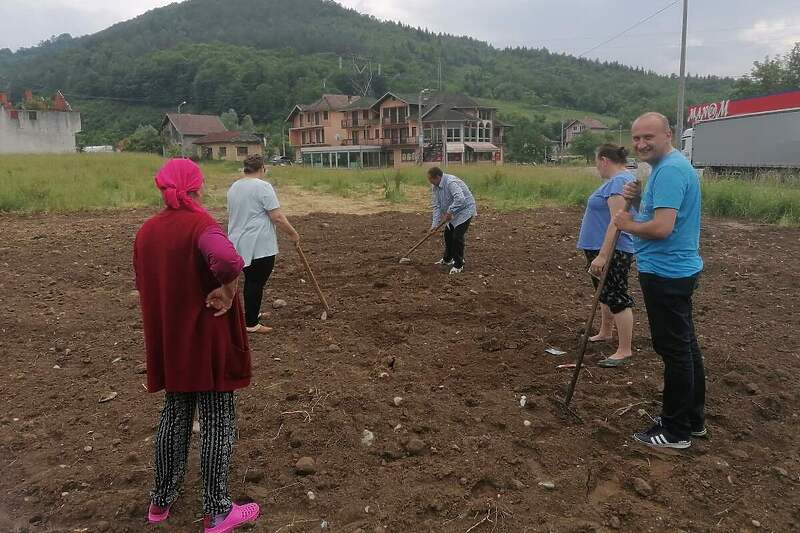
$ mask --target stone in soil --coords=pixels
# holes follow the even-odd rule
[[[641,478],[636,477],[631,480],[632,485],[634,489],[640,496],[644,497],[648,497],[652,495],[654,491],[648,482]]]
[[[274,310],[275,309],[279,309],[287,306],[287,302],[285,300],[281,299],[275,299],[272,305]]]
[[[295,466],[295,470],[297,474],[302,475],[308,475],[316,473],[316,464],[313,458],[307,456],[299,459]]]
[[[412,438],[406,443],[405,448],[408,453],[413,456],[420,455],[426,451],[427,447],[426,443],[422,440],[417,438]]]

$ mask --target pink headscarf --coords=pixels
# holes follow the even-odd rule
[[[155,184],[161,191],[165,203],[169,208],[176,209],[184,208],[191,211],[200,212],[204,211],[202,207],[189,197],[187,193],[197,191],[203,186],[204,180],[200,167],[189,159],[182,159],[176,158],[168,161],[158,172],[155,177]]]

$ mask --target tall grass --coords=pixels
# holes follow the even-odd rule
[[[702,185],[703,209],[705,213],[716,216],[746,219],[783,225],[800,225],[800,187],[761,181],[756,182],[731,179],[711,179],[705,178]]]
[[[153,183],[153,177],[165,160],[159,156],[147,154],[66,154],[62,155],[13,155],[0,157],[0,211],[71,211],[87,209],[139,207],[160,205],[161,198]],[[211,163],[203,166],[206,176],[214,178],[231,173],[237,166],[224,163]]]
[[[162,201],[151,180],[165,159],[154,155],[136,154],[71,154],[67,155],[0,156],[0,211],[71,211],[87,209],[156,206]],[[481,203],[502,210],[526,209],[548,204],[580,206],[600,183],[593,170],[583,167],[508,166],[454,166],[447,169],[465,180]],[[276,186],[289,185],[341,197],[372,195],[392,203],[407,203],[425,196],[427,185],[425,168],[332,170],[301,167],[276,167],[268,177]],[[800,180],[783,177],[779,180],[766,177],[755,180],[709,177],[703,179],[703,207],[706,214],[788,225],[800,225]],[[202,165],[207,181],[206,203],[212,206],[224,205],[226,191],[238,174],[240,163],[210,162]]]

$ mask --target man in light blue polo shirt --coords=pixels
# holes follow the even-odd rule
[[[444,265],[451,265],[450,274],[457,274],[463,272],[466,235],[471,220],[477,214],[475,199],[467,186],[461,179],[449,174],[444,174],[439,167],[433,167],[428,170],[427,176],[432,188],[432,230],[439,226],[443,220],[448,222],[444,232],[444,239],[445,247],[443,257],[435,264]]]
[[[699,254],[701,199],[699,176],[686,158],[671,146],[672,135],[667,118],[657,113],[645,113],[632,124],[632,139],[639,158],[653,167],[643,194],[637,183],[626,185],[623,195],[639,210],[635,217],[622,211],[615,215],[614,222],[619,229],[633,235],[640,282],[650,325],[653,348],[662,357],[665,366],[662,414],[651,429],[633,435],[635,440],[653,447],[686,448],[691,445],[691,437],[706,437],[704,418],[705,392],[705,374],[703,357],[697,341],[692,313],[692,296],[704,264]]]

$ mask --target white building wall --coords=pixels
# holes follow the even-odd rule
[[[0,108],[0,154],[51,153],[76,153],[76,145],[75,134],[82,130],[80,112],[40,111],[35,111],[36,119],[32,121],[29,114],[33,111],[17,110],[18,118],[12,118],[10,110]]]

